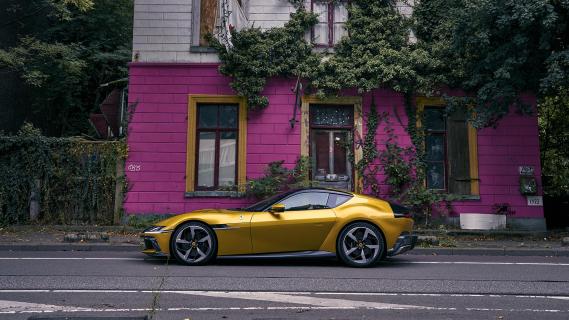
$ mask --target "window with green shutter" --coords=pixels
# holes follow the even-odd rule
[[[466,111],[456,111],[449,114],[445,111],[444,100],[436,98],[418,98],[417,103],[419,118],[417,125],[425,132],[424,139],[426,174],[425,184],[428,189],[439,190],[452,194],[466,196],[477,196],[479,192],[477,151],[476,130],[468,123]]]

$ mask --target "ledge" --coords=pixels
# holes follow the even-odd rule
[[[193,192],[186,192],[185,195],[186,198],[208,197],[216,197],[241,198],[245,197],[245,194],[241,192],[233,191],[195,191]]]
[[[190,46],[190,52],[195,53],[217,53],[217,52],[214,48],[210,47],[198,46]]]

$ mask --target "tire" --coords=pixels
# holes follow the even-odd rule
[[[385,255],[385,240],[380,230],[375,226],[369,223],[363,222],[357,222],[347,225],[340,233],[337,240],[337,254],[341,261],[347,265],[353,267],[368,267],[376,265]]]
[[[170,240],[170,244],[171,254],[180,262],[187,265],[204,265],[210,262],[215,258],[217,251],[217,239],[212,229],[206,224],[199,222],[189,222],[181,225],[174,232]]]

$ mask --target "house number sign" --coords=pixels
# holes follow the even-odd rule
[[[543,197],[541,196],[527,196],[527,205],[530,206],[543,206]]]

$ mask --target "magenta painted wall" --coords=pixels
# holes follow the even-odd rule
[[[129,188],[124,206],[127,214],[153,214],[180,213],[197,209],[235,207],[251,202],[247,199],[209,198],[184,198],[185,179],[188,94],[234,94],[229,85],[230,79],[219,74],[215,64],[153,64],[135,63],[130,65],[129,103],[137,105],[129,127],[129,156],[126,163]],[[480,131],[478,138],[480,186],[481,200],[456,202],[454,208],[457,213],[490,213],[493,203],[509,202],[516,212],[515,217],[543,218],[542,207],[527,207],[525,198],[518,191],[518,165],[533,165],[536,169],[536,176],[540,177],[539,147],[537,117],[512,114],[501,121],[497,129],[488,128]],[[284,160],[287,166],[292,167],[300,153],[300,124],[290,129],[289,120],[292,116],[295,97],[291,90],[295,80],[275,79],[268,82],[264,94],[269,97],[270,105],[262,111],[248,113],[247,152],[247,178],[260,177],[270,161]],[[368,111],[373,93],[379,112],[388,112],[394,129],[402,145],[410,145],[410,139],[405,130],[407,120],[401,95],[391,90],[377,90],[363,97],[364,112]],[[377,135],[377,140],[380,144],[387,138],[381,126]],[[346,91],[346,96],[355,93]],[[300,110],[296,117],[300,120]]]

